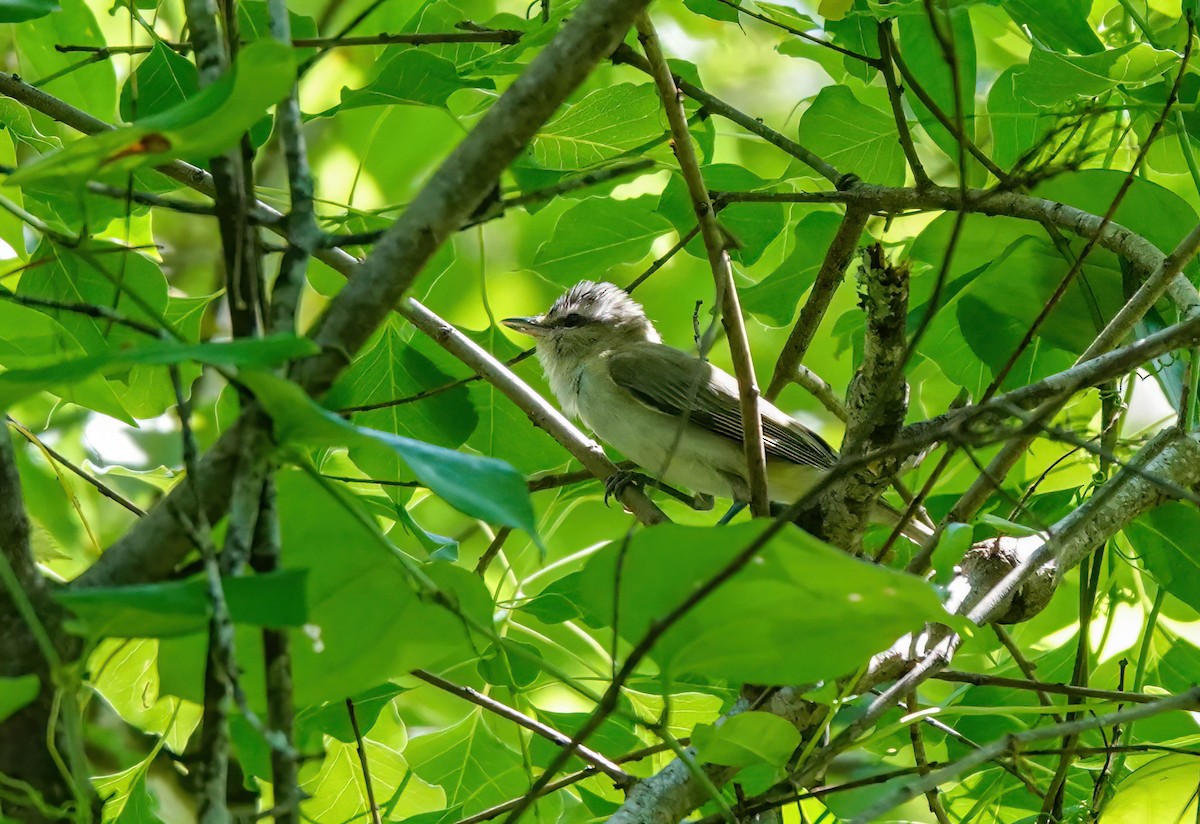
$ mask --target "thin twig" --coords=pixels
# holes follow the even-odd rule
[[[643,11],[636,19],[638,35],[650,66],[673,136],[672,146],[691,198],[707,253],[738,385],[750,507],[753,514],[760,517],[768,514],[770,502],[768,492],[762,423],[759,411],[759,390],[727,246],[726,234],[719,224],[702,175],[679,92],[649,15]]]
[[[349,719],[355,739],[357,752],[360,763],[369,809],[373,824],[382,824],[382,820],[379,807],[377,803],[370,771],[369,762],[363,737],[360,730],[353,701],[350,697],[345,701]]]
[[[494,43],[510,45],[519,41],[523,33],[515,30],[489,30],[480,32],[459,31],[447,32],[381,34],[335,38],[294,38],[290,44],[297,48],[337,48],[401,44],[417,46],[462,43]],[[55,49],[61,53],[93,53],[102,58],[119,54],[132,55],[149,53],[155,45],[131,45],[97,46],[70,44],[56,44]],[[192,43],[160,41],[159,45],[180,53],[186,53],[192,50]]]
[[[64,456],[45,443],[26,427],[8,416],[6,421],[11,425],[28,441],[44,453],[95,488],[101,495],[113,501],[139,517],[144,516],[145,511],[106,485],[94,476],[72,462]]]
[[[570,742],[570,737],[539,721],[471,688],[456,684],[427,671],[418,669],[412,672],[413,676],[440,689],[463,699],[535,733],[560,746],[564,746]],[[601,754],[584,746],[576,748],[576,754],[600,772],[611,777],[618,787],[625,786],[632,782],[633,778],[615,763]]]

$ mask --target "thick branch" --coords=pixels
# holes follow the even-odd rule
[[[637,19],[639,38],[645,51],[673,136],[673,148],[693,204],[715,283],[717,297],[738,383],[750,508],[753,514],[760,517],[768,514],[769,505],[762,423],[758,403],[760,395],[727,247],[726,235],[719,223],[702,176],[682,101],[649,15],[643,12]]]
[[[859,277],[866,318],[863,360],[851,382],[847,402],[847,428],[842,450],[844,455],[858,455],[894,441],[902,426],[907,411],[908,389],[902,370],[907,344],[905,335],[908,311],[908,266],[890,264],[880,244],[874,244],[865,250]],[[848,474],[833,485],[821,498],[825,539],[847,551],[858,553],[863,532],[872,508],[890,477],[899,467],[899,461],[884,461]]]

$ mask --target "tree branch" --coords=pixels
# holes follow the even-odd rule
[[[831,242],[821,266],[809,291],[809,296],[777,360],[765,397],[773,402],[793,377],[816,333],[853,256],[872,210],[859,204],[849,204],[836,234]],[[730,202],[722,195],[718,195],[719,202]]]
[[[638,35],[649,63],[673,136],[672,146],[695,211],[711,269],[738,385],[743,434],[742,438],[747,468],[748,499],[753,514],[760,517],[768,515],[770,503],[767,484],[766,461],[761,417],[758,404],[760,395],[727,247],[726,234],[719,224],[702,175],[679,92],[663,52],[656,32],[648,14],[644,12],[637,17]]]
[[[901,370],[906,351],[906,329],[908,310],[908,266],[888,262],[880,243],[865,248],[859,276],[866,319],[863,359],[850,384],[847,403],[847,427],[842,449],[843,455],[854,456],[893,442],[902,427],[907,409],[908,387]],[[822,525],[827,541],[856,555],[861,551],[862,534],[873,506],[892,474],[899,469],[899,461],[884,461],[848,474],[830,487],[821,498]]]
[[[565,98],[626,32],[644,0],[588,0],[497,102],[442,165],[362,265],[338,249],[321,250],[320,258],[341,272],[354,275],[321,318],[313,335],[324,352],[296,366],[293,377],[312,395],[322,394],[392,309],[440,244],[462,223],[490,191],[497,177]],[[162,579],[188,551],[189,543],[162,503],[123,536],[73,583],[78,586],[110,585]],[[238,457],[242,430],[251,425],[243,414],[198,463],[194,473],[171,492],[166,501],[189,510],[196,499],[207,516],[214,520],[225,513],[229,500],[228,476]],[[6,75],[0,75],[0,93],[20,95],[97,132],[107,126],[39,92]],[[211,192],[211,180],[203,171],[174,162],[165,168],[197,190]],[[263,207],[256,212],[279,215]]]
[[[587,437],[555,408],[492,356],[455,328],[410,297],[401,303],[398,310],[407,320],[506,395],[528,416],[532,423],[545,431],[568,450],[594,476],[604,481],[618,472],[618,467],[610,461],[601,446]],[[667,520],[666,516],[633,484],[623,490],[618,499],[643,523],[649,525]]]

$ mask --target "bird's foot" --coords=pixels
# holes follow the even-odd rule
[[[608,478],[605,483],[604,503],[607,507],[610,498],[619,498],[628,487],[633,486],[643,487],[652,484],[653,480],[644,474],[634,470],[620,469]]]

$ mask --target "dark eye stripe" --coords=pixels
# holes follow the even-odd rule
[[[571,328],[583,325],[586,321],[584,317],[578,313],[572,312],[565,316],[560,323],[561,326]]]

